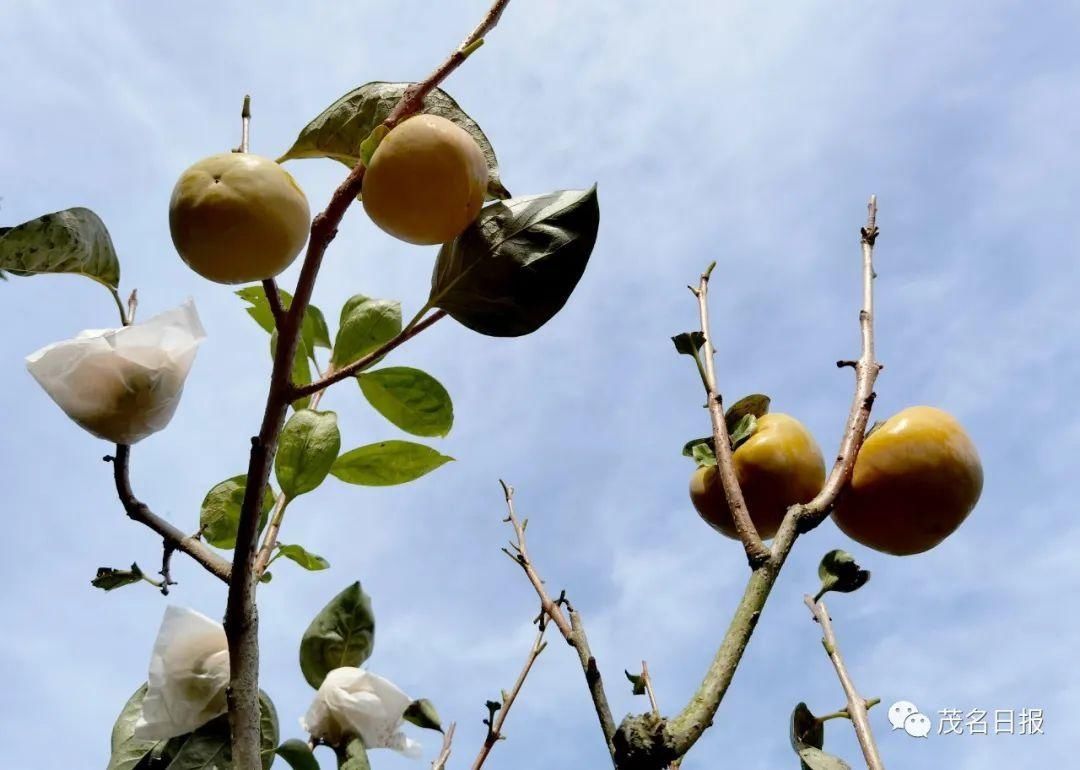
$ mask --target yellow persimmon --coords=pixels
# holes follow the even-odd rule
[[[901,555],[921,553],[935,547],[959,527],[977,503],[983,486],[983,471],[976,447],[957,420],[942,410],[924,405],[905,409],[887,420],[866,439],[857,458],[850,484],[842,493],[832,517],[842,531],[861,544],[886,553]]]
[[[488,180],[487,162],[478,144],[465,130],[447,119],[433,115],[421,114],[405,120],[389,132],[378,146],[365,173],[362,189],[362,201],[366,212],[376,225],[394,237],[413,244],[430,245],[451,241],[475,220],[483,204]]]
[[[288,267],[300,252],[308,236],[310,212],[306,197],[291,175],[273,160],[248,153],[222,153],[200,160],[182,174],[172,193],[169,212],[170,230],[175,247],[186,264],[205,278],[219,283],[232,284],[258,281],[273,277]]]
[[[736,449],[733,456],[735,470],[750,516],[762,538],[767,539],[775,535],[787,509],[793,504],[807,502],[819,492],[824,483],[825,471],[822,455],[813,437],[801,423],[789,415],[772,413],[757,418],[757,426],[753,435]],[[728,537],[736,538],[737,534],[716,466],[706,466],[697,469],[690,479],[690,497],[700,516],[715,529]]]

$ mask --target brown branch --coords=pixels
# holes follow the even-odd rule
[[[282,303],[276,282],[273,278],[263,280],[262,284],[269,308],[275,324],[275,328],[280,329],[286,311]]]
[[[179,550],[190,556],[212,574],[227,583],[230,575],[230,566],[227,561],[214,552],[194,536],[187,535],[167,521],[153,513],[149,507],[135,496],[131,486],[129,477],[130,447],[126,445],[117,445],[115,455],[105,457],[106,461],[112,462],[114,479],[119,498],[129,518],[147,526],[163,538],[165,551],[163,558],[163,576],[167,585],[172,582],[168,574],[168,556],[172,550]]]
[[[432,770],[445,770],[448,761],[451,753],[452,743],[456,727],[456,723],[450,723],[443,736],[443,742],[440,752],[431,765]]]
[[[827,609],[823,601],[814,601],[812,597],[805,596],[804,601],[821,627],[823,635],[822,643],[834,667],[847,698],[846,714],[850,718],[869,770],[885,770],[876,745],[869,722],[868,711],[868,701],[859,695],[845,667]]]
[[[229,645],[230,665],[230,683],[227,691],[234,767],[238,770],[258,770],[260,763],[258,687],[259,660],[255,562],[260,508],[280,434],[290,403],[296,398],[291,381],[291,368],[296,354],[303,316],[309,303],[324,255],[345,213],[362,187],[365,167],[359,162],[333,194],[325,210],[314,218],[307,249],[292,301],[279,326],[278,341],[264,413],[259,433],[252,440],[245,493],[240,515],[224,624]],[[384,123],[389,127],[419,109],[426,94],[436,87],[465,60],[476,44],[498,21],[509,0],[497,0],[480,24],[451,56],[423,82],[409,89]]]
[[[506,521],[514,530],[516,542],[510,543],[510,549],[504,548],[504,552],[522,568],[540,599],[541,607],[541,618],[545,615],[554,623],[568,644],[576,650],[583,670],[597,716],[609,750],[614,757],[613,739],[615,727],[599,670],[595,658],[591,652],[580,614],[574,610],[562,592],[557,600],[553,600],[548,593],[528,554],[525,536],[527,521],[519,520],[514,509],[513,498],[514,488],[500,479],[508,510]],[[561,609],[564,605],[567,609],[568,619]]]
[[[520,673],[513,687],[509,693],[503,693],[501,707],[498,711],[498,716],[488,720],[488,731],[484,742],[472,766],[472,770],[480,770],[495,744],[505,737],[502,731],[507,716],[536,660],[548,644],[543,639],[546,628],[546,615],[542,612],[538,620],[538,632]]]
[[[396,348],[448,315],[444,310],[438,310],[416,324],[408,326],[393,338],[375,350],[339,369],[334,370],[312,383],[293,388],[293,400],[319,393],[331,385],[358,374]]]
[[[873,252],[878,232],[876,223],[877,205],[875,196],[870,197],[867,223],[861,230],[863,289],[862,308],[859,315],[862,340],[861,356],[856,363],[856,388],[836,462],[821,492],[808,504],[791,506],[773,540],[770,557],[752,573],[723,640],[699,688],[681,712],[656,729],[651,716],[626,718],[615,735],[616,760],[619,767],[659,768],[686,754],[711,724],[735,673],[782,567],[800,533],[813,528],[827,516],[851,474],[863,437],[874,398],[873,387],[881,367],[874,357],[873,312]]]
[[[704,372],[704,384],[713,431],[717,470],[739,539],[742,543],[749,563],[754,570],[769,560],[770,551],[764,544],[752,521],[739,484],[734,465],[733,455],[721,398],[718,390],[715,369],[715,353],[710,329],[708,309],[708,283],[715,261],[701,274],[698,288],[693,291],[698,301],[700,321],[703,338]]]

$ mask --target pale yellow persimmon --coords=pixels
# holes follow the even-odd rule
[[[366,212],[375,224],[390,235],[412,244],[431,245],[451,241],[475,220],[483,204],[488,180],[488,166],[480,147],[466,131],[449,120],[438,116],[421,114],[405,120],[389,132],[378,146],[365,173],[362,188],[362,201]]]
[[[820,449],[809,431],[797,420],[787,414],[771,413],[759,417],[754,434],[736,449],[733,456],[735,471],[751,518],[760,536],[767,540],[775,535],[788,508],[792,505],[810,501],[822,488],[825,476],[824,463]],[[701,517],[720,533],[732,538],[738,537],[716,466],[704,466],[695,471],[690,480],[690,498]]]
[[[955,418],[940,409],[926,406],[914,406],[906,409],[888,419],[866,439],[857,457],[851,482],[842,493],[832,517],[840,529],[854,540],[873,549],[895,555],[908,555],[924,552],[939,544],[962,524],[977,503],[983,486],[983,470],[975,445]]]
[[[203,277],[219,283],[232,284],[259,281],[276,276],[290,265],[303,248],[309,232],[310,212],[306,196],[290,174],[273,160],[248,153],[222,153],[202,159],[183,172],[172,193],[169,212],[170,230],[175,247],[186,264]]]

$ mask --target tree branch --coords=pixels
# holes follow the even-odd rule
[[[577,652],[608,749],[614,758],[613,738],[615,727],[599,670],[591,651],[580,614],[575,611],[562,592],[558,599],[552,600],[528,555],[525,534],[528,520],[520,521],[515,513],[513,501],[514,488],[501,480],[508,511],[507,521],[514,530],[516,542],[510,543],[510,549],[504,548],[504,552],[522,568],[540,599],[541,605],[541,618],[545,615],[554,623],[564,638]],[[569,621],[562,611],[564,605],[567,609]]]
[[[869,770],[885,770],[874,740],[868,717],[868,702],[859,695],[845,667],[827,609],[823,601],[814,601],[812,597],[805,595],[804,600],[816,620],[820,624],[823,635],[822,643],[837,673],[838,677],[847,697],[847,706],[844,710],[851,720]]]
[[[714,262],[701,274],[698,288],[693,291],[698,301],[704,353],[704,383],[712,426],[718,472],[739,539],[742,543],[749,563],[754,570],[769,560],[770,552],[763,542],[752,521],[737,478],[721,397],[718,391],[714,360],[715,354],[710,329],[707,298],[708,282],[716,263]]]
[[[163,538],[165,551],[163,556],[163,575],[166,585],[171,584],[171,576],[164,574],[168,572],[168,558],[172,550],[179,550],[190,556],[212,574],[227,583],[230,576],[230,564],[195,537],[187,535],[167,521],[153,513],[148,506],[136,497],[131,486],[129,476],[130,446],[126,445],[117,445],[115,455],[105,457],[106,461],[112,462],[114,479],[119,498],[129,518],[147,526]]]
[[[298,344],[303,316],[309,303],[324,255],[345,213],[362,187],[365,167],[359,162],[333,194],[325,210],[314,218],[307,249],[292,301],[278,328],[278,341],[264,414],[259,433],[252,441],[245,493],[241,509],[224,623],[229,645],[230,683],[227,691],[232,742],[232,757],[236,770],[260,770],[258,684],[258,618],[255,598],[257,581],[254,568],[260,507],[280,433],[290,404],[295,398],[291,370]],[[423,82],[409,89],[384,123],[388,127],[417,111],[423,105],[423,98],[461,64],[483,36],[496,25],[509,0],[497,0],[480,24],[448,59]]]
[[[262,284],[271,314],[275,323],[275,328],[280,329],[286,312],[282,304],[280,294],[275,279],[271,278],[263,280]]]
[[[501,707],[498,711],[498,716],[489,720],[487,736],[472,766],[472,770],[480,770],[495,744],[505,737],[502,731],[507,716],[536,660],[548,644],[543,639],[547,624],[547,615],[542,612],[538,619],[538,629],[536,637],[521,671],[513,687],[509,693],[503,693]]]
[[[432,770],[444,770],[451,754],[452,742],[456,727],[456,723],[451,722],[443,736],[443,741],[441,750],[431,765]]]
[[[812,501],[789,509],[773,541],[770,557],[752,573],[723,640],[698,690],[678,715],[657,725],[652,715],[629,717],[621,724],[615,736],[616,762],[620,770],[655,770],[686,754],[711,724],[734,675],[779,573],[799,534],[813,528],[827,516],[850,476],[862,441],[874,398],[873,387],[881,367],[874,356],[873,311],[873,251],[878,233],[876,196],[870,196],[867,224],[861,228],[863,299],[859,317],[862,340],[861,356],[856,363],[856,388],[836,461],[822,490]]]

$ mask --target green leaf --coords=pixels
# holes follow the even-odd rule
[[[790,740],[792,748],[800,758],[801,770],[851,770],[843,760],[822,751],[824,740],[824,723],[812,714],[804,702],[799,702],[792,713],[790,723]]]
[[[317,488],[325,479],[338,455],[341,443],[336,413],[329,411],[320,412],[308,409],[301,409],[292,415],[282,430],[275,462],[275,472],[281,490],[290,500]]]
[[[747,413],[742,416],[731,430],[729,437],[733,451],[748,440],[755,433],[757,426],[757,422],[756,418],[753,414]]]
[[[835,549],[825,554],[820,563],[818,573],[822,583],[821,588],[813,600],[818,601],[826,592],[833,591],[847,593],[853,592],[863,586],[870,578],[870,572],[860,568],[852,555],[840,549]]]
[[[63,273],[83,275],[115,290],[119,287],[120,265],[109,234],[102,220],[93,212],[85,208],[72,208],[45,215],[5,230],[0,235],[0,277],[6,271],[16,276]]]
[[[340,324],[334,346],[331,360],[334,367],[339,369],[377,349],[393,338],[402,331],[401,304],[396,301],[372,299],[362,295],[355,295],[346,302],[342,308]]]
[[[372,406],[395,426],[414,435],[429,437],[441,437],[447,435],[453,424],[453,406],[449,395],[439,381],[421,370],[409,367],[389,367],[361,374],[357,378],[362,392]]]
[[[209,491],[203,501],[200,514],[200,529],[204,538],[210,545],[224,549],[233,549],[235,545],[241,509],[246,487],[247,475],[238,475],[216,485]],[[264,493],[259,527],[260,533],[264,527],[275,499],[274,493],[268,486]]]
[[[435,730],[442,732],[441,720],[432,702],[427,699],[419,699],[411,702],[403,714],[403,719],[421,728]]]
[[[103,567],[98,568],[95,578],[91,581],[91,585],[106,591],[111,591],[129,585],[137,583],[143,580],[144,574],[136,563],[132,563],[130,570],[118,570],[113,568]]]
[[[110,760],[106,770],[134,770],[150,752],[163,745],[165,741],[143,740],[134,737],[134,729],[142,710],[143,701],[148,686],[144,683],[133,694],[125,704],[113,726],[111,736],[111,751]]]
[[[232,770],[231,746],[228,716],[223,715],[203,725],[192,733],[174,738],[170,741],[166,751],[172,753],[172,759],[165,770]],[[275,758],[279,734],[277,711],[266,693],[259,692],[261,763],[264,770],[268,770]]]
[[[402,97],[410,83],[370,82],[344,95],[309,123],[300,133],[293,145],[278,161],[308,158],[332,158],[352,169],[362,158],[364,144],[374,129],[386,119]],[[421,112],[446,118],[466,130],[478,144],[486,159],[489,171],[488,198],[503,199],[511,196],[500,180],[498,163],[491,144],[477,123],[442,89],[436,89],[425,98]]]
[[[685,444],[682,450],[682,455],[693,459],[697,467],[702,467],[713,466],[717,464],[714,448],[715,444],[712,436],[691,440]]]
[[[624,670],[625,675],[632,685],[632,694],[638,696],[646,694],[645,680],[644,675],[637,675],[631,674],[628,670]]]
[[[335,753],[337,757],[338,765],[338,770],[370,770],[370,765],[367,757],[366,750],[361,739],[355,737],[344,747],[335,747]]]
[[[299,386],[308,385],[313,381],[308,351],[303,339],[297,339],[297,348],[294,356],[291,376],[292,384]],[[292,406],[295,411],[306,409],[310,403],[310,397],[303,397],[293,402]],[[271,358],[275,358],[278,338],[277,332],[275,331],[271,334],[270,341]]]
[[[278,554],[295,562],[305,569],[311,571],[320,571],[329,568],[330,564],[325,558],[309,552],[300,545],[288,545],[278,544]]]
[[[429,447],[408,441],[390,440],[356,448],[340,456],[329,471],[339,479],[348,483],[370,486],[387,486],[410,482],[453,460]]]
[[[768,413],[771,400],[768,396],[761,394],[752,394],[738,400],[725,411],[725,420],[729,434],[733,434],[737,425],[748,414],[758,419]]]
[[[375,622],[370,599],[362,590],[359,582],[354,582],[335,597],[317,615],[304,633],[301,641],[299,655],[301,670],[306,680],[313,688],[318,689],[329,672],[337,668],[347,666],[358,667],[369,657],[373,649]]]
[[[432,279],[429,304],[443,309],[465,326],[484,335],[504,337],[529,334],[540,328],[563,307],[583,274],[596,240],[599,221],[599,208],[595,186],[589,190],[567,191],[512,199],[484,207],[477,220],[457,238],[440,249]]]
[[[698,330],[694,332],[682,333],[671,338],[678,353],[686,355],[695,356],[704,344],[705,340],[704,334]]]
[[[293,770],[320,770],[319,764],[309,746],[306,742],[298,739],[289,739],[276,748],[276,753],[289,764]]]
[[[759,393],[753,393],[750,395],[744,396],[738,401],[731,405],[724,414],[724,420],[728,426],[728,435],[732,434],[741,419],[747,415],[752,415],[756,417],[763,417],[769,414],[769,405],[773,401],[769,396]]]
[[[329,332],[322,310],[310,303],[305,311],[301,332],[308,356],[314,361],[314,348],[319,347],[329,349],[331,346]],[[249,303],[248,314],[268,333],[273,334],[277,329],[264,289],[261,285],[245,287],[236,291],[237,296]],[[291,294],[279,288],[278,292],[283,307],[287,310],[291,306],[292,298]]]

